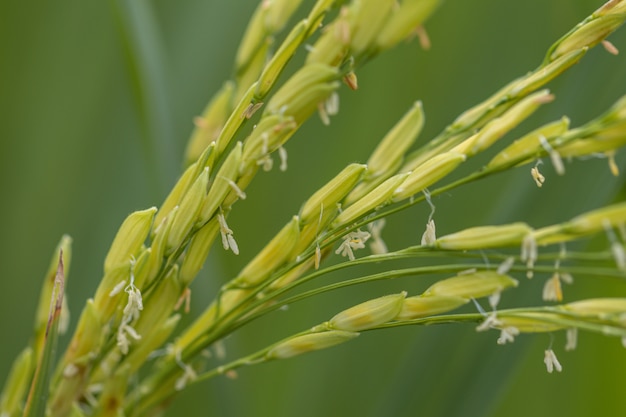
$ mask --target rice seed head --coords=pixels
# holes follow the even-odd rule
[[[190,165],[199,159],[208,146],[215,141],[223,127],[231,111],[234,98],[234,92],[235,86],[232,81],[228,81],[222,87],[213,97],[204,110],[201,116],[195,119],[195,126],[185,152],[186,165]]]
[[[115,237],[104,262],[104,268],[105,274],[118,266],[127,264],[139,251],[146,239],[150,231],[154,216],[157,210],[155,206],[146,210],[134,212],[127,217],[122,224]]]
[[[372,328],[390,321],[394,319],[401,311],[406,296],[406,292],[385,296],[370,300],[352,307],[337,314],[328,323],[330,328],[340,330],[355,332]]]
[[[293,216],[292,220],[267,244],[255,258],[247,264],[237,277],[235,282],[249,286],[256,286],[262,282],[279,267],[287,261],[293,258],[293,250],[299,238],[299,226],[300,222],[298,216]]]
[[[400,3],[399,6],[393,8],[383,27],[378,34],[375,41],[377,47],[381,50],[388,49],[405,39],[432,14],[441,2],[440,0],[408,0]]]
[[[370,50],[376,47],[374,43],[381,30],[392,13],[392,10],[397,4],[395,0],[362,0],[359,2],[352,2],[350,7],[354,12],[350,19],[351,27],[351,31],[350,48],[353,55],[357,56]]]
[[[597,298],[593,299],[590,299],[578,301],[566,304],[563,308],[568,311],[570,311],[583,316],[594,316],[603,319],[608,319],[617,318],[624,322],[624,318],[626,314],[626,298]]]
[[[530,312],[526,313],[520,314],[514,316],[498,314],[497,323],[494,327],[500,329],[513,328],[517,329],[518,333],[541,333],[552,332],[565,329],[565,326],[554,323],[554,316],[555,315],[537,312]]]
[[[32,347],[26,347],[15,359],[9,372],[6,379],[2,394],[0,397],[0,415],[5,415],[11,417],[21,415],[24,399],[28,389],[31,384],[32,374],[35,368],[34,353]]]
[[[153,236],[156,232],[156,229],[160,227],[164,220],[169,217],[173,209],[177,207],[186,194],[188,189],[194,182],[196,178],[197,163],[194,163],[186,168],[184,172],[172,189],[155,215],[153,225]]]
[[[221,155],[228,146],[238,129],[249,116],[251,109],[255,107],[258,103],[254,96],[257,86],[257,82],[253,82],[250,86],[242,95],[242,96],[231,113],[215,141],[215,155]]]
[[[520,78],[512,83],[508,92],[512,97],[523,97],[539,88],[558,76],[572,66],[581,60],[588,50],[587,46],[582,48],[575,49],[566,53],[528,75]]]
[[[327,330],[329,331],[317,332],[293,337],[279,343],[270,349],[266,355],[266,359],[284,359],[293,357],[301,354],[323,349],[337,345],[346,342],[355,338],[360,334],[356,332],[337,330]]]
[[[130,263],[119,266],[105,273],[96,291],[94,298],[95,307],[99,314],[103,323],[107,322],[112,316],[121,302],[124,294],[123,289],[130,281]]]
[[[340,213],[332,223],[333,227],[338,227],[343,225],[347,225],[354,221],[363,215],[373,210],[390,202],[395,191],[405,180],[409,173],[403,173],[392,176],[363,197],[349,206],[342,212]]]
[[[339,66],[349,52],[350,38],[350,16],[351,8],[343,7],[340,11],[339,16],[325,27],[317,40],[310,48],[306,60],[306,65],[313,64],[325,64],[335,67]]]
[[[425,296],[444,296],[459,297],[467,299],[474,298],[479,298],[492,295],[511,287],[517,287],[518,281],[509,276],[504,274],[500,274],[495,271],[486,270],[473,273],[461,275],[439,281],[428,288],[424,293]]]
[[[368,177],[377,177],[381,175],[389,174],[401,164],[403,157],[406,152],[413,144],[423,128],[424,122],[424,114],[421,101],[416,101],[411,108],[385,136],[376,148],[368,160],[367,164],[368,168]]]
[[[336,205],[350,192],[361,178],[367,169],[367,165],[353,163],[344,168],[341,172],[316,192],[305,202],[300,211],[300,217],[302,224],[308,224],[318,220],[322,211],[332,211]]]
[[[174,220],[177,215],[179,207],[177,205],[157,228],[152,241],[151,247],[147,249],[148,257],[145,266],[141,266],[141,256],[137,259],[136,268],[136,281],[138,286],[143,287],[153,281],[156,277],[161,268],[164,256],[170,255],[166,251],[167,239]]]
[[[167,237],[166,252],[172,251],[180,246],[196,223],[198,219],[198,215],[204,198],[207,194],[207,188],[209,180],[209,169],[205,168],[189,189],[180,203],[177,215],[173,220]]]
[[[308,21],[304,20],[295,25],[279,48],[266,65],[258,79],[257,89],[255,92],[256,99],[260,99],[264,98],[275,84],[277,79],[295,52],[297,48],[303,41],[307,33],[308,25]],[[296,1],[292,2],[286,1],[282,1],[282,3],[299,3]],[[272,9],[275,10],[274,6]]]
[[[541,141],[541,137],[549,139],[560,136],[568,130],[570,121],[566,116],[559,120],[545,125],[525,135],[521,138],[515,141],[497,154],[487,165],[487,169],[497,169],[509,167],[512,162],[523,163],[535,158],[542,152]]]
[[[266,157],[277,149],[286,142],[293,132],[298,128],[293,117],[284,116],[279,113],[274,115],[265,115],[255,127],[251,134],[244,142],[242,154],[242,167],[239,172],[244,172],[247,165],[251,164],[258,165],[259,161]]]
[[[143,341],[143,336],[148,334],[155,328],[159,327],[167,320],[171,313],[182,292],[182,287],[178,277],[179,271],[178,265],[174,265],[165,276],[152,291],[150,297],[150,302],[145,305],[134,327],[138,334],[142,335],[142,343]]]
[[[543,104],[550,102],[555,98],[550,94],[548,90],[542,90],[524,98],[513,106],[501,116],[490,121],[476,134],[465,141],[453,149],[454,151],[466,154],[468,156],[472,156],[487,149],[503,136],[527,118]]]
[[[445,153],[434,156],[413,170],[395,191],[393,195],[393,201],[395,202],[403,200],[421,192],[443,178],[455,169],[467,159],[465,154],[454,152],[445,152]]]
[[[72,238],[68,235],[63,235],[56,247],[51,258],[48,268],[41,287],[34,324],[34,330],[39,335],[35,338],[40,342],[43,342],[44,333],[48,322],[50,311],[50,302],[52,294],[54,290],[59,261],[59,255],[62,250],[62,258],[64,267],[65,279],[69,276],[69,271],[72,255]],[[40,351],[35,347],[35,354],[38,355]]]
[[[219,230],[219,224],[217,218],[212,219],[195,233],[190,242],[183,260],[181,266],[179,277],[183,286],[186,287],[193,281],[203,266],[205,262],[211,247],[216,237]]]
[[[269,32],[274,33],[283,29],[293,14],[300,5],[303,0],[270,0],[265,17],[265,25],[268,29]]]
[[[203,204],[198,217],[198,223],[203,224],[210,220],[231,190],[231,182],[236,183],[239,177],[239,171],[242,155],[242,143],[239,141],[229,154],[217,173],[215,178],[211,185],[207,194],[204,199]]]
[[[328,65],[316,63],[312,63],[305,66],[296,72],[271,98],[266,107],[264,114],[281,114],[285,116],[292,116],[298,125],[305,120],[318,108],[318,104],[327,99],[339,86],[338,80],[340,76],[339,69]]]
[[[267,16],[271,2],[261,1],[250,20],[236,54],[235,61],[236,73],[242,73],[254,58],[259,48],[265,43],[268,32],[266,25]]]
[[[439,295],[423,296],[419,296],[407,297],[404,301],[402,308],[395,320],[410,320],[429,316],[450,311],[455,309],[469,302],[468,298],[461,297],[457,296]]]
[[[623,1],[610,8],[603,7],[599,9],[588,19],[577,26],[555,44],[550,55],[550,59],[553,60],[574,50],[586,47],[593,47],[599,43],[620,26],[621,26],[626,18],[626,8]]]
[[[443,236],[436,240],[435,246],[442,249],[451,250],[474,250],[505,247],[510,246],[519,246],[527,235],[533,231],[526,223],[517,222],[512,224],[493,226],[482,226],[465,229],[459,232]]]
[[[75,334],[66,352],[64,359],[64,364],[67,365],[76,361],[85,361],[91,356],[98,354],[102,336],[102,324],[100,313],[97,309],[93,299],[88,299],[80,317]]]
[[[144,333],[141,342],[136,344],[126,357],[124,363],[129,364],[131,372],[135,372],[143,365],[150,355],[152,353],[161,347],[169,338],[175,329],[181,317],[181,314],[176,314],[166,319],[161,325],[155,326],[149,331]]]
[[[565,232],[577,235],[587,235],[602,231],[609,227],[618,227],[626,223],[626,203],[618,203],[585,213],[576,217],[570,221],[564,224],[563,228]]]

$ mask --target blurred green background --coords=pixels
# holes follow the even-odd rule
[[[132,211],[159,204],[176,179],[193,119],[230,73],[236,47],[257,1],[73,0],[22,2],[0,1],[0,270],[0,380],[4,380],[13,358],[28,341],[41,280],[58,239],[66,232],[74,238],[73,258],[67,291],[74,322],[86,298],[95,290],[108,246],[123,218]],[[564,335],[554,336],[554,348],[565,370],[560,374],[547,374],[542,359],[552,339],[545,335],[521,336],[513,345],[496,346],[496,332],[477,334],[472,325],[398,329],[365,334],[354,342],[323,352],[241,370],[236,380],[222,378],[193,387],[178,398],[169,416],[478,416],[625,415],[626,353],[617,340],[582,334],[577,351],[563,353]],[[288,144],[290,170],[259,175],[229,219],[242,253],[238,258],[217,248],[193,287],[192,316],[210,301],[217,285],[233,275],[257,252],[310,194],[350,161],[364,162],[377,142],[417,98],[423,101],[428,120],[420,141],[430,139],[461,112],[510,80],[537,66],[549,45],[603,2],[587,0],[530,0],[522,2],[447,0],[426,26],[434,46],[423,52],[416,42],[401,45],[359,70],[359,91],[341,90],[341,112],[327,128],[314,116]],[[549,164],[543,166],[546,184],[538,190],[525,168],[436,198],[436,221],[439,235],[478,224],[524,221],[539,227],[624,197],[624,177],[612,178],[603,159],[568,164],[565,177],[557,177]],[[558,99],[521,126],[524,130],[567,114],[576,126],[599,114],[626,91],[626,59],[596,48],[550,87]],[[423,291],[432,280],[409,279],[329,294],[265,318],[228,341],[228,357],[250,352],[288,334],[325,320],[339,310],[370,297],[404,289],[414,292]],[[418,242],[428,215],[427,207],[418,207],[388,220],[384,236],[391,249]],[[565,288],[565,301],[600,295],[626,296],[626,284],[576,277],[576,285]],[[539,304],[544,277],[540,276],[503,297],[508,305]],[[626,29],[609,38],[619,47],[626,50]],[[303,17],[310,0],[296,14]]]

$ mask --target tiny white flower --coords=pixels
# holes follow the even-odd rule
[[[615,153],[614,151],[607,154],[608,163],[611,174],[616,177],[619,176],[619,168],[616,162],[615,161]]]
[[[544,360],[548,373],[552,373],[555,369],[558,373],[562,371],[562,367],[552,349],[547,349],[549,350],[545,350]]]
[[[560,280],[567,284],[573,284],[574,280],[573,276],[570,274],[561,272],[560,275]]]
[[[558,175],[564,175],[565,171],[564,165],[560,155],[557,151],[552,148],[544,136],[539,137],[542,146],[546,151],[549,155],[554,168]],[[543,179],[541,182],[543,183]]]
[[[362,249],[365,247],[365,242],[370,238],[370,233],[358,230],[349,233],[343,237],[343,241],[335,253],[345,257],[346,256],[351,260],[355,259],[354,255],[353,250]]]
[[[63,376],[66,378],[70,378],[77,374],[79,370],[79,368],[73,363],[69,363],[63,370]]]
[[[273,160],[269,154],[266,154],[261,158],[256,161],[257,165],[262,167],[265,172],[270,172],[273,166]]]
[[[436,230],[435,223],[433,219],[430,219],[426,225],[426,229],[422,236],[421,241],[421,245],[424,246],[430,246],[434,244],[436,240]]]
[[[485,331],[494,328],[500,327],[503,323],[499,320],[498,320],[495,312],[492,312],[494,313],[487,315],[485,319],[476,329],[478,331]]]
[[[513,265],[515,260],[514,257],[509,257],[506,259],[498,266],[497,271],[498,274],[507,274]]]
[[[325,109],[328,115],[331,116],[337,115],[339,111],[339,96],[337,92],[333,92],[324,103]]]
[[[533,179],[538,187],[542,187],[543,183],[545,182],[545,178],[539,171],[537,166],[534,166],[536,167],[531,168],[531,175]]]
[[[514,341],[515,336],[519,335],[520,333],[519,329],[516,328],[516,327],[510,326],[501,329],[500,337],[496,340],[498,345],[503,345],[507,343],[513,343]]]
[[[619,51],[617,47],[609,41],[607,40],[602,40],[601,43],[605,50],[611,54],[614,55],[618,55],[619,53]]]
[[[542,297],[544,301],[554,301],[558,302],[562,301],[562,288],[560,278],[560,274],[556,271],[546,282],[543,289]]]
[[[385,224],[385,219],[379,219],[369,224],[368,227],[372,237],[372,241],[370,243],[370,249],[373,254],[384,254],[388,252],[387,247],[384,241],[381,236],[381,232]]]
[[[568,328],[566,332],[566,340],[567,340],[565,348],[566,351],[571,351],[575,349],[577,345],[577,341],[578,329],[576,328]]]
[[[247,197],[244,191],[240,189],[238,185],[232,180],[228,178],[222,177],[220,178],[224,179],[235,192],[239,198],[243,200]]]
[[[288,157],[287,152],[285,148],[281,146],[278,150],[281,163],[279,169],[283,172],[287,170],[287,161]]]
[[[501,296],[501,291],[496,291],[496,292],[489,296],[488,299],[489,303],[494,311],[499,303]]]
[[[535,239],[532,234],[528,234],[524,239],[522,243],[521,252],[521,260],[526,262],[527,270],[527,277],[532,279],[533,275],[533,270],[534,264],[537,258],[537,247]]]
[[[175,361],[183,371],[183,375],[175,381],[175,390],[178,391],[184,389],[188,382],[197,379],[197,374],[190,365],[186,364],[182,361],[180,351],[175,352]]]
[[[616,241],[611,244],[611,250],[617,266],[622,271],[626,270],[626,252],[623,245]]]
[[[314,262],[315,270],[318,270],[320,266],[321,260],[321,249],[318,242],[317,246],[316,244],[315,253],[315,257]]]
[[[124,289],[126,285],[126,280],[122,280],[122,281],[115,285],[115,287],[110,291],[109,296],[110,297],[112,297],[116,295],[122,291],[122,289]]]
[[[227,224],[224,216],[222,212],[217,214],[218,224],[219,222],[220,230],[221,235],[223,248],[226,250],[230,249],[234,254],[238,255],[239,251],[238,246],[235,240],[233,235],[233,231],[229,228]]]

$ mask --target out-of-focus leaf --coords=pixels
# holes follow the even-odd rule
[[[50,302],[50,311],[44,341],[43,350],[38,362],[24,410],[24,417],[44,417],[45,413],[48,394],[49,383],[56,351],[59,324],[63,302],[65,278],[63,260],[63,251],[60,250],[57,270]]]

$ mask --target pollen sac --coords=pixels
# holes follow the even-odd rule
[[[332,330],[327,331],[317,332],[293,337],[279,343],[269,350],[265,357],[268,359],[285,359],[309,352],[323,349],[343,343],[358,337],[359,333],[350,331]]]
[[[493,226],[482,226],[466,229],[459,232],[443,236],[436,240],[435,246],[442,249],[451,250],[475,250],[495,248],[520,245],[525,237],[533,231],[526,223],[517,222],[512,224]]]
[[[480,271],[474,273],[462,275],[442,280],[435,283],[424,292],[424,296],[446,296],[459,297],[467,299],[485,297],[501,291],[510,287],[516,287],[519,282],[508,275],[500,274],[494,271]]]
[[[402,308],[395,320],[410,320],[446,312],[453,310],[469,302],[469,299],[457,296],[435,295],[430,296],[421,296],[407,297],[404,301]]]
[[[400,313],[407,293],[402,293],[385,296],[364,302],[341,312],[333,317],[329,322],[329,326],[334,329],[349,331],[354,332],[369,329],[388,322],[394,319]]]
[[[104,266],[105,274],[120,265],[127,264],[138,252],[149,234],[153,219],[157,209],[153,207],[149,209],[132,213],[125,219],[117,233],[105,259]]]

